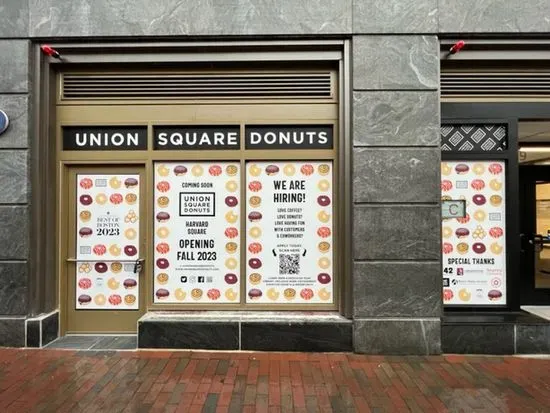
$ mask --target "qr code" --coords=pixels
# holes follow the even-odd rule
[[[300,254],[279,254],[279,274],[300,274]]]

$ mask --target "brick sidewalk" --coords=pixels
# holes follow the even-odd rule
[[[474,357],[452,356],[428,357],[380,357],[345,354],[175,352],[167,351],[113,352],[84,352],[53,350],[30,350],[0,349],[0,412],[87,412],[296,412],[496,412],[550,412],[550,359],[538,359],[507,357]]]

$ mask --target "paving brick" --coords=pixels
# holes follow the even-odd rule
[[[0,412],[56,413],[131,412],[199,412],[204,413],[253,412],[257,413],[364,412],[427,412],[462,411],[475,412],[550,411],[550,359],[470,356],[408,357],[375,357],[339,354],[267,353],[120,352],[31,350],[0,349]]]

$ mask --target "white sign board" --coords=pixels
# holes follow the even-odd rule
[[[247,303],[280,304],[327,304],[333,302],[333,199],[332,162],[251,162],[247,164],[247,215],[246,219],[247,237],[246,275],[247,279]]]
[[[240,182],[239,164],[235,162],[179,162],[155,164],[155,228],[154,303],[239,303],[240,255]]]
[[[135,263],[129,262],[139,259],[139,175],[112,175],[78,174],[77,179],[77,216],[76,253],[77,257],[76,280],[76,309],[101,309],[134,310],[139,308],[138,274],[134,273]]]
[[[505,249],[506,245],[505,200],[505,162],[487,161],[465,162],[443,162],[441,167],[442,179],[441,183],[442,201],[464,200],[466,204],[466,216],[458,218],[442,219],[443,295],[444,304],[469,306],[482,305],[506,305],[506,258]]]

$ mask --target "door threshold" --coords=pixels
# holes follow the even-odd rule
[[[527,305],[525,306],[521,306],[521,309],[525,311],[545,319],[550,321],[550,305],[546,306],[540,305]]]
[[[45,346],[44,348],[53,349],[81,350],[92,351],[135,350],[137,347],[137,334],[99,334],[95,335],[91,334],[71,334],[59,338]]]

